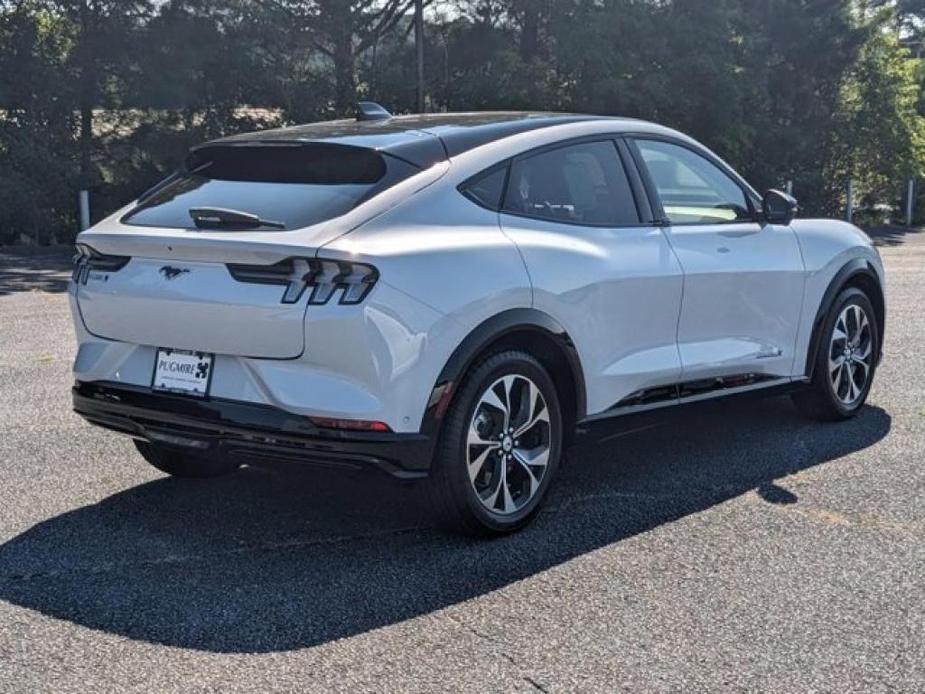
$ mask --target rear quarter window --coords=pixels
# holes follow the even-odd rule
[[[496,211],[500,209],[501,201],[508,170],[508,166],[504,165],[489,171],[479,174],[461,185],[459,189],[464,195],[483,207]]]
[[[194,227],[189,211],[194,208],[219,208],[237,210],[281,223],[287,230],[310,226],[343,215],[361,203],[419,171],[405,161],[368,149],[341,145],[315,143],[288,145],[251,144],[244,146],[208,146],[191,153],[181,174],[158,188],[121,219],[129,225],[181,228]]]

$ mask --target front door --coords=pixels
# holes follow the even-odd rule
[[[678,343],[682,366],[682,381],[753,375],[790,377],[804,289],[804,267],[796,235],[789,226],[772,225],[758,221],[743,187],[717,164],[682,144],[659,140],[636,139],[636,145],[661,203],[666,221],[664,229],[684,271],[683,301],[678,328]]]

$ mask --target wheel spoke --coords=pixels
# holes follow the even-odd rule
[[[848,381],[849,387],[848,394],[849,398],[849,402],[853,402],[860,395],[860,389],[857,385],[855,379],[855,371],[853,363],[849,363],[847,368],[849,377]]]
[[[502,499],[502,512],[506,514],[510,513],[516,510],[515,503],[511,495],[505,472],[501,481]]]
[[[842,381],[843,373],[844,375],[845,366],[844,362],[838,366],[836,375],[833,378],[833,388],[835,393],[837,397],[840,397],[839,393],[840,393]]]
[[[474,483],[481,472],[489,456],[498,447],[485,447],[474,459],[470,459],[468,469],[470,480]]]
[[[856,347],[860,342],[863,331],[867,326],[868,322],[865,314],[859,305],[854,305],[850,307],[853,318],[854,330],[851,336],[851,344]]]
[[[504,409],[504,417],[503,430],[506,431],[510,426],[512,414],[512,392],[515,376],[509,375],[502,379],[504,398],[506,405]]]
[[[500,474],[496,476],[496,485],[490,489],[488,494],[484,496],[480,495],[484,505],[492,510],[496,510],[499,497],[500,496],[505,485],[505,478],[504,465],[499,463]]]
[[[522,448],[514,448],[513,453],[514,457],[524,464],[535,467],[545,468],[548,462],[549,450],[549,446],[542,446],[529,450]]]
[[[835,359],[829,358],[829,370],[831,374],[842,367],[845,362],[845,358],[843,354],[839,354]]]
[[[540,422],[544,422],[549,423],[549,417],[548,410],[544,402],[540,402],[540,406],[539,411],[536,411],[536,396],[538,389],[531,384],[533,390],[528,417],[525,423],[515,429],[514,436],[519,437],[531,429]]]
[[[521,399],[520,409],[523,414],[523,417],[518,416],[518,420],[522,419],[522,422],[514,423],[515,435],[518,435],[531,420],[533,416],[539,394],[539,390],[534,383],[527,381],[527,399]]]
[[[530,486],[529,494],[530,498],[535,492],[539,482],[537,475],[532,468],[530,462],[523,456],[521,451],[514,449],[512,457],[524,471],[528,478]]]
[[[474,420],[468,431],[467,445],[471,446],[480,445],[488,446],[493,448],[497,448],[501,445],[499,441],[486,438],[479,432]]]
[[[489,388],[482,396],[480,404],[484,404],[494,408],[502,412],[506,420],[509,415],[507,406],[498,397],[493,388]]]

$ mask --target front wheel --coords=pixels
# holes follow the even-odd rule
[[[559,463],[563,436],[563,422],[557,393],[549,374],[535,358],[522,351],[506,351],[486,359],[467,375],[448,412],[428,483],[430,499],[440,523],[456,531],[472,535],[506,534],[522,528],[534,518],[541,506]]]
[[[880,347],[880,338],[875,312],[867,295],[861,289],[850,287],[839,294],[822,326],[821,338],[811,382],[807,390],[794,394],[793,401],[806,416],[825,421],[835,421],[847,419],[856,415],[866,401],[876,368]]]

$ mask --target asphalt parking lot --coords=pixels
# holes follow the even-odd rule
[[[925,233],[894,232],[880,236],[888,274],[888,320],[885,355],[868,407],[852,422],[827,426],[802,420],[786,398],[709,407],[673,418],[669,424],[574,450],[539,522],[515,537],[483,543],[447,536],[429,527],[413,490],[376,477],[302,468],[252,467],[221,481],[175,481],[146,466],[127,440],[90,427],[70,412],[70,364],[74,348],[65,292],[67,261],[58,253],[0,255],[0,692],[172,691],[568,691],[627,690],[924,691],[925,669]]]

